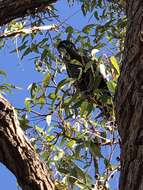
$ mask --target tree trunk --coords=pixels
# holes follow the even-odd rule
[[[51,4],[57,1],[58,0],[0,0],[0,25],[6,24],[12,20],[17,18],[27,16],[25,15],[33,14],[37,12],[46,10],[46,6],[47,7]]]
[[[126,0],[127,9],[126,7],[127,15],[127,32],[125,45],[125,49],[123,63],[121,73],[118,84],[118,88],[115,100],[116,108],[117,123],[119,127],[119,131],[121,138],[121,173],[119,185],[120,190],[143,190],[143,1],[141,0]]]
[[[19,184],[23,190],[54,190],[55,188],[45,165],[43,162],[41,162],[36,152],[31,144],[25,136],[21,128],[20,128],[16,113],[13,107],[9,104],[7,100],[0,96],[0,162],[2,162],[17,178],[17,180]]]

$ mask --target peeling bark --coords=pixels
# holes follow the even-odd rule
[[[32,14],[36,13],[37,12],[46,10],[47,7],[51,4],[56,2],[58,0],[0,0],[0,26],[6,24],[12,20],[17,18],[26,16]]]
[[[17,178],[17,180],[19,184],[23,190],[54,190],[55,188],[45,165],[43,162],[41,162],[36,152],[31,144],[25,136],[22,130],[19,125],[16,112],[12,106],[6,99],[1,96],[0,97],[0,162],[2,162]]]
[[[119,131],[121,138],[121,172],[119,188],[121,190],[143,190],[143,0],[126,0],[127,9],[126,7],[127,15],[127,31],[124,56],[121,74],[118,84],[118,88],[115,100],[117,121],[119,127]]]

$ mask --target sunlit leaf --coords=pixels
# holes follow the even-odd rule
[[[115,94],[117,83],[114,81],[108,81],[107,84],[109,90],[114,94]]]
[[[31,100],[30,98],[25,98],[25,105],[28,112],[32,111],[31,110],[30,106]]]
[[[67,144],[68,149],[69,148],[73,148],[74,145],[75,147],[76,141],[74,140],[70,140]]]
[[[47,115],[46,118],[46,122],[49,127],[51,123],[51,121],[52,115]]]
[[[119,75],[120,75],[120,70],[119,65],[115,57],[113,56],[111,56],[110,59],[111,62],[114,67]]]
[[[54,157],[54,161],[57,161],[61,159],[64,155],[65,154],[63,150],[61,148],[56,155]]]
[[[51,75],[49,72],[44,78],[42,82],[44,87],[48,87],[49,83],[50,83]]]
[[[53,100],[55,100],[57,96],[55,93],[50,93],[48,97]]]
[[[43,95],[39,97],[38,100],[41,105],[40,108],[42,108],[45,102],[45,96]]]

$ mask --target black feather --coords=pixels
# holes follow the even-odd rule
[[[106,81],[102,75],[97,68],[97,63],[94,62],[88,54],[83,51],[84,53],[81,54],[74,44],[71,41],[65,40],[63,41],[62,41],[58,44],[57,48],[63,61],[66,66],[68,76],[74,79],[76,79],[74,85],[78,91],[83,93],[84,94],[86,99],[92,104],[94,103],[101,109],[102,113],[108,117],[107,115],[109,114],[106,114],[112,110],[111,102],[110,104],[107,103],[110,98],[111,100],[111,95],[109,91],[107,86]],[[91,65],[88,69],[86,68],[87,64],[91,64]],[[77,62],[78,64],[74,63]]]
[[[90,67],[85,73],[85,70],[86,64],[90,62],[91,60],[91,58],[86,55],[81,55],[78,50],[73,43],[67,40],[64,40],[59,43],[57,48],[61,56],[62,52],[64,52],[65,53],[63,57],[62,58],[66,66],[68,75],[72,78],[77,79],[76,83],[76,87],[81,91],[86,93],[91,92],[93,92],[95,88],[107,90],[107,92],[109,92],[106,82],[102,75],[98,72],[96,71],[97,67],[96,64],[93,64],[93,71]],[[73,64],[72,62],[73,60],[77,60],[80,64]],[[99,75],[97,76],[98,80],[98,85],[97,83],[95,75]],[[81,74],[81,76],[79,79],[79,75]],[[82,71],[82,75],[81,73]]]

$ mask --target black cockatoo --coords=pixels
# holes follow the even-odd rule
[[[74,85],[78,91],[82,92],[87,98],[94,99],[94,96],[96,100],[95,102],[99,104],[101,104],[97,106],[101,107],[103,96],[109,98],[107,97],[111,97],[111,95],[109,91],[107,86],[106,81],[103,76],[100,72],[99,68],[97,67],[97,63],[94,61],[92,59],[86,51],[83,54],[79,53],[79,51],[72,42],[67,40],[63,40],[58,44],[57,48],[63,61],[66,66],[67,72],[69,77],[70,77],[76,80],[75,81]],[[98,91],[98,96],[97,94]]]

